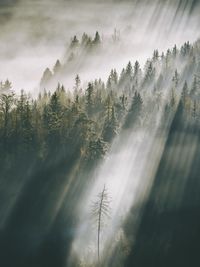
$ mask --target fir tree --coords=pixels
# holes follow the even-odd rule
[[[88,83],[88,86],[86,90],[86,108],[88,115],[91,115],[93,110],[93,98],[94,88],[92,83]]]
[[[61,70],[62,66],[59,60],[57,60],[53,68],[53,70],[54,74],[58,74]]]
[[[40,86],[45,88],[50,82],[53,76],[53,75],[49,68],[45,68],[47,69],[45,70],[41,79]]]
[[[143,102],[141,97],[139,93],[136,91],[133,98],[130,109],[129,109],[125,122],[124,127],[127,128],[128,128],[139,122],[141,117]]]
[[[76,34],[72,39],[71,41],[70,48],[73,49],[78,47],[79,45],[79,39],[78,41]]]
[[[95,37],[93,41],[94,45],[99,45],[101,43],[101,39],[99,34],[98,31],[95,33]]]

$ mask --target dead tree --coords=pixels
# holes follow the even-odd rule
[[[97,199],[97,201],[93,203],[92,211],[92,215],[95,220],[97,224],[97,246],[98,258],[98,262],[100,262],[100,234],[103,227],[103,222],[104,224],[105,219],[110,217],[110,211],[111,213],[110,206],[110,202],[108,193],[105,184],[102,192],[98,194]]]

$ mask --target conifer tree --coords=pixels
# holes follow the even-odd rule
[[[130,109],[129,109],[125,122],[124,127],[127,128],[128,128],[139,122],[141,115],[142,111],[143,101],[140,94],[136,91],[133,98]]]
[[[76,34],[72,39],[71,41],[70,48],[75,49],[73,48],[77,48],[79,44],[79,39],[78,41]]]
[[[40,82],[40,86],[46,88],[44,87],[48,86],[49,82],[50,82],[53,76],[53,75],[49,68],[46,68],[46,70],[44,72]]]
[[[185,81],[182,91],[181,95],[181,99],[183,103],[184,108],[186,105],[187,98],[188,94],[188,86],[186,81]]]
[[[88,86],[86,90],[86,110],[89,116],[92,114],[93,106],[93,98],[94,88],[92,83],[88,83]]]
[[[95,45],[99,45],[101,43],[101,39],[99,34],[98,31],[95,33],[95,37],[93,42],[94,44]]]
[[[53,68],[53,70],[54,74],[58,74],[61,70],[62,66],[59,60],[57,60]]]

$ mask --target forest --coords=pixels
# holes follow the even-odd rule
[[[157,128],[161,131],[166,128],[177,112],[181,113],[184,118],[184,123],[197,128],[199,119],[199,104],[200,64],[199,60],[200,50],[199,40],[192,45],[187,42],[179,50],[175,45],[172,50],[168,49],[166,53],[159,54],[158,50],[154,51],[152,58],[147,60],[143,71],[138,60],[133,64],[129,61],[126,67],[118,74],[115,68],[111,70],[106,83],[99,79],[89,82],[86,88],[82,89],[81,80],[77,73],[72,90],[66,90],[64,86],[59,83],[52,93],[43,88],[37,98],[33,98],[23,90],[18,96],[13,91],[12,84],[9,80],[1,81],[0,110],[1,155],[2,173],[20,164],[18,160],[24,165],[24,159],[28,165],[33,165],[33,161],[43,163],[50,160],[57,161],[64,160],[68,163],[69,157],[75,153],[76,159],[81,158],[87,166],[92,165],[97,161],[104,158],[114,137],[124,129],[130,128],[134,125],[138,127]],[[41,84],[47,81],[47,77],[51,72],[47,67],[41,80]],[[53,73],[56,74],[61,66],[58,59],[54,67]],[[163,113],[160,122],[157,117],[158,113]]]
[[[193,43],[186,42],[179,47],[175,45],[164,52],[155,49],[152,56],[146,60],[144,66],[138,61],[133,62],[129,61],[119,73],[114,67],[107,75],[106,81],[98,77],[86,83],[82,81],[81,75],[77,73],[74,78],[74,85],[70,89],[61,81],[67,67],[83,54],[92,55],[101,50],[104,44],[98,30],[93,37],[84,33],[80,39],[75,35],[71,40],[66,61],[57,60],[52,70],[48,66],[41,77],[39,95],[32,95],[24,90],[17,94],[11,80],[2,80],[0,84],[0,194],[1,204],[0,257],[5,266],[36,267],[55,266],[120,266],[194,266],[198,257],[199,222],[199,176],[200,84],[200,40]],[[100,235],[100,229],[84,228],[87,236],[81,237],[77,232],[85,217],[89,217],[92,210],[90,203],[84,200],[103,174],[100,167],[112,162],[113,148],[116,143],[120,146],[129,138],[136,148],[141,150],[132,157],[141,167],[143,171],[136,187],[137,196],[134,203],[124,203],[125,207],[118,210],[115,205],[118,199],[109,187],[109,180],[97,190],[100,194],[93,211],[95,216],[100,214],[99,206],[107,217],[111,217],[108,228],[113,227],[113,233],[109,234],[104,229]],[[153,179],[147,184],[146,195],[141,188],[146,182],[149,165],[154,165],[156,156],[161,153]],[[127,181],[122,175],[120,182],[122,187]],[[164,147],[159,153],[157,142]],[[117,218],[117,225],[112,225],[114,216]],[[101,227],[101,217],[98,216],[98,227]],[[115,31],[114,41],[118,42],[118,35]],[[134,174],[130,173],[128,178],[134,180]],[[112,199],[111,203],[106,198],[109,194]],[[127,169],[132,161],[127,161]],[[120,161],[126,161],[123,156]],[[92,201],[96,195],[91,195]],[[148,157],[148,162],[143,160]]]

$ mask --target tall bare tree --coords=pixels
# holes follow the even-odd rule
[[[110,198],[105,185],[104,186],[102,192],[99,193],[97,197],[97,201],[93,203],[92,210],[92,215],[95,219],[97,224],[97,248],[98,258],[98,262],[100,262],[100,235],[105,219],[110,217],[111,210],[110,207]]]

